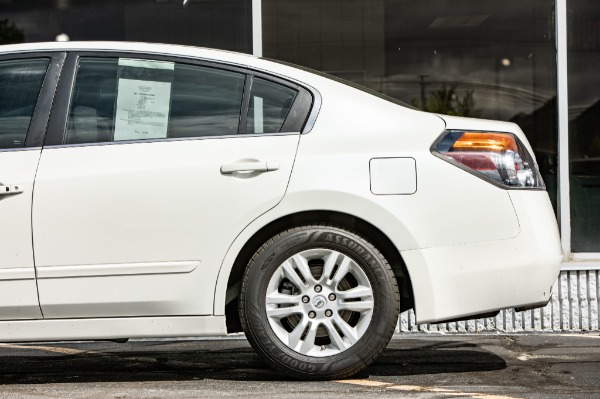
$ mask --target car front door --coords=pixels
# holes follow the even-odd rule
[[[41,147],[56,78],[62,63],[61,55],[36,54],[18,55],[0,55],[0,320],[29,319],[41,318],[36,285],[32,244],[31,209],[34,180],[41,152]]]
[[[286,116],[298,93],[298,88],[248,75],[245,70],[204,63],[123,55],[70,54],[64,70],[73,70],[74,80],[61,85],[49,129],[49,136],[41,156],[33,203],[33,236],[41,307],[45,318],[199,315],[212,315],[215,280],[226,250],[239,232],[254,219],[276,205],[284,195],[291,172],[300,132],[283,133]]]

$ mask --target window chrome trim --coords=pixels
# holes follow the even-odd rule
[[[65,148],[82,147],[101,146],[114,145],[137,144],[162,143],[184,141],[208,140],[217,139],[227,139],[261,137],[288,136],[297,136],[302,133],[297,132],[281,132],[277,133],[242,134],[226,135],[205,136],[195,137],[179,137],[160,139],[136,140],[107,141],[103,142],[83,143],[56,144],[44,146],[44,149],[56,149]]]
[[[7,152],[12,152],[31,151],[38,151],[42,150],[42,147],[40,146],[38,147],[20,147],[8,148],[0,149],[0,153]]]

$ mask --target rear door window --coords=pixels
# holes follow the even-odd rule
[[[79,61],[69,110],[65,142],[69,144],[120,141],[232,135],[237,134],[245,80],[245,73],[222,69],[174,62],[123,58],[99,58],[87,57]]]

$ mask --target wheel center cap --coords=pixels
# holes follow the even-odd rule
[[[324,307],[326,305],[327,301],[325,297],[320,295],[317,296],[312,299],[312,304],[315,308],[320,309]]]

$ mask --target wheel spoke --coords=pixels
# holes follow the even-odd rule
[[[290,307],[281,307],[271,308],[267,307],[266,312],[268,317],[271,318],[276,318],[278,319],[292,315],[302,313],[301,308],[298,306],[292,306]]]
[[[344,340],[330,320],[328,320],[324,325],[328,332],[332,344],[336,346],[338,350],[342,351],[346,349],[351,345]]]
[[[285,276],[297,287],[301,290],[306,287],[306,285],[302,280],[292,265],[289,259],[282,264],[282,268]]]
[[[294,262],[296,265],[298,271],[302,276],[306,282],[316,282],[310,270],[310,268],[307,261],[304,257],[299,254],[295,254],[292,258]]]
[[[341,299],[345,300],[356,299],[368,298],[372,298],[373,294],[372,289],[368,287],[359,285],[359,286],[352,288],[348,290],[342,291],[337,292],[337,296]]]
[[[299,344],[301,343],[300,339],[308,323],[308,317],[302,317],[302,320],[298,324],[288,336],[288,346],[295,350],[299,350]]]
[[[336,264],[339,257],[339,253],[338,252],[332,251],[327,258],[324,265],[323,272],[321,279],[321,280],[326,281],[330,279],[330,276]]]
[[[309,323],[309,329],[307,334],[299,350],[301,353],[306,354],[315,347],[315,340],[319,323],[313,321]]]
[[[370,311],[373,309],[374,305],[373,301],[369,300],[363,300],[365,301],[360,301],[342,302],[338,304],[338,310],[347,310],[359,312]]]
[[[289,295],[280,293],[276,291],[266,296],[266,301],[267,305],[298,305],[301,301],[301,295]]]
[[[358,337],[356,336],[356,332],[355,328],[351,327],[348,323],[339,316],[339,314],[335,313],[333,319],[335,323],[339,328],[344,335],[344,337],[348,339],[350,342],[350,344],[354,344],[358,341]]]
[[[344,256],[343,259],[331,280],[333,284],[332,284],[335,288],[339,284],[341,280],[345,277],[348,272],[350,268],[350,263],[352,262],[350,258]]]

